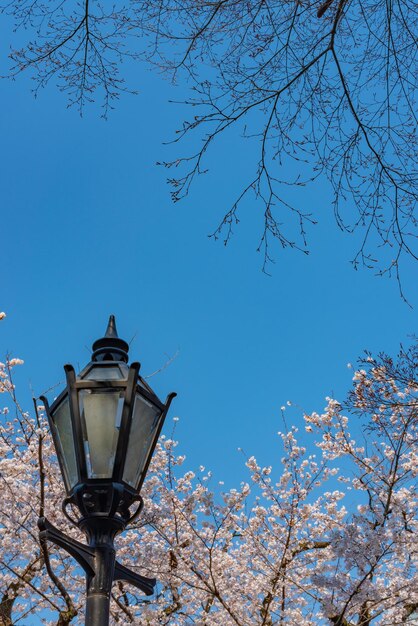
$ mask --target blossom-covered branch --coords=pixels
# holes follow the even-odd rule
[[[260,465],[253,456],[246,459],[247,480],[226,491],[203,466],[195,472],[183,469],[186,461],[173,438],[161,437],[143,491],[145,502],[143,514],[117,542],[122,563],[159,580],[156,596],[150,599],[137,595],[137,591],[122,582],[113,589],[112,624],[187,626],[193,623],[211,626],[393,626],[410,623],[418,606],[418,552],[415,539],[418,528],[418,411],[417,344],[402,350],[397,360],[384,356],[365,355],[354,374],[352,391],[344,404],[328,397],[323,411],[299,416],[295,413],[293,426],[279,434],[279,454],[273,467]],[[68,533],[74,534],[58,511],[63,494],[56,462],[40,405],[34,415],[3,410],[0,432],[0,474],[4,496],[0,504],[2,558],[0,564],[0,625],[6,626],[26,620],[28,615],[53,615],[46,624],[82,624],[84,582],[74,562],[65,554],[53,548],[47,555],[41,552],[35,524],[40,508]],[[13,406],[16,395],[10,375],[19,362],[0,369],[3,394],[8,394]],[[57,590],[57,579],[65,582],[65,588]]]

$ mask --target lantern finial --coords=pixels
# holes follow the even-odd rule
[[[108,324],[107,329],[105,335],[105,337],[114,338],[118,338],[118,334],[117,332],[115,316],[114,315],[110,315]]]
[[[110,315],[108,325],[106,331],[105,336],[95,341],[92,347],[93,352],[92,357],[92,361],[119,361],[128,362],[128,356],[129,346],[127,342],[119,338],[116,327],[115,315]]]

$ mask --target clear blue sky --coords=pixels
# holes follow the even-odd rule
[[[364,348],[393,352],[417,330],[416,267],[406,264],[403,279],[413,310],[401,302],[395,283],[366,271],[354,272],[350,264],[356,245],[353,238],[339,232],[333,220],[328,184],[321,179],[298,195],[307,209],[316,210],[320,224],[310,231],[311,256],[275,249],[276,262],[270,278],[261,272],[262,259],[256,250],[262,223],[249,206],[228,248],[208,238],[234,196],[243,173],[250,170],[251,148],[236,137],[226,137],[210,156],[211,173],[197,182],[189,199],[176,205],[171,204],[165,171],[154,163],[172,157],[174,149],[163,145],[186,115],[182,107],[168,104],[169,98],[179,99],[186,94],[139,65],[129,67],[131,84],[140,90],[139,96],[122,98],[106,122],[100,118],[100,108],[92,106],[83,117],[66,108],[66,99],[51,86],[35,100],[31,94],[29,76],[1,82],[1,245],[2,259],[0,307],[8,316],[0,325],[0,349],[26,361],[18,376],[19,393],[29,410],[29,384],[38,394],[63,379],[63,363],[85,364],[92,341],[103,334],[110,312],[116,315],[120,335],[131,342],[131,358],[142,362],[145,375],[158,369],[179,350],[174,363],[150,381],[161,396],[172,390],[179,392],[170,416],[179,415],[178,438],[192,468],[204,464],[229,485],[247,477],[237,447],[269,464],[279,464],[280,453],[275,434],[282,427],[280,408],[288,399],[307,410],[322,410],[327,395],[343,398],[353,375],[346,367]]]

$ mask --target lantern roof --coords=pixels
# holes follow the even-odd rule
[[[128,362],[129,344],[118,336],[116,325],[115,316],[110,314],[108,325],[104,337],[96,340],[92,346],[92,361],[122,361],[126,363]]]

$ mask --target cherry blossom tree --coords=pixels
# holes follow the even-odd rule
[[[262,209],[259,248],[263,253],[265,270],[273,259],[270,241],[308,253],[307,230],[317,219],[314,207],[301,207],[286,190],[310,183],[320,176],[327,178],[333,191],[335,217],[339,228],[349,233],[361,229],[353,264],[367,266],[399,277],[400,261],[406,256],[417,260],[416,236],[417,168],[417,6],[412,0],[357,0],[198,0],[132,0],[124,5],[98,0],[0,0],[0,9],[12,18],[17,33],[12,45],[12,76],[29,69],[35,81],[35,92],[53,79],[68,95],[69,103],[81,109],[102,91],[104,115],[122,93],[134,89],[123,80],[122,61],[145,59],[175,79],[187,81],[192,92],[188,100],[193,112],[179,128],[177,138],[195,135],[196,149],[165,164],[172,169],[173,200],[186,196],[195,177],[208,169],[207,153],[222,135],[238,132],[246,139],[253,168],[247,179],[237,180],[236,199],[221,219],[212,236],[227,242],[241,219],[248,195]]]
[[[254,456],[246,459],[248,478],[236,488],[223,491],[206,469],[185,470],[185,456],[180,454],[174,436],[161,438],[143,491],[145,506],[141,517],[119,539],[119,559],[145,575],[158,577],[158,590],[152,599],[141,597],[137,591],[124,584],[114,585],[111,624],[241,626],[372,626],[418,624],[418,551],[416,539],[418,528],[418,378],[418,343],[393,360],[385,355],[365,355],[354,374],[352,391],[344,405],[328,397],[324,411],[297,416],[297,408],[286,408],[286,422],[296,422],[278,434],[282,457],[275,468],[260,466]],[[36,526],[37,516],[45,514],[54,523],[77,538],[77,529],[69,527],[60,511],[62,486],[42,407],[36,401],[32,411],[22,410],[14,391],[13,372],[22,362],[9,357],[0,367],[0,391],[11,399],[10,410],[3,407],[0,434],[0,474],[3,492],[0,504],[0,626],[34,623],[63,625],[83,623],[84,575],[66,554],[51,546],[40,545]]]

